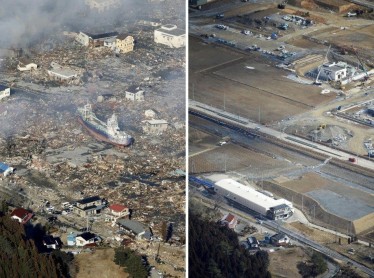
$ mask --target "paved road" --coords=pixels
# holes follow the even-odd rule
[[[216,119],[220,119],[231,122],[236,125],[242,126],[244,128],[257,129],[263,133],[274,137],[286,142],[312,150],[315,152],[321,153],[335,158],[343,161],[347,161],[353,155],[340,150],[334,149],[316,142],[313,142],[275,130],[269,127],[263,126],[253,122],[249,121],[249,120],[239,116],[211,106],[189,99],[189,107],[190,107],[209,117],[212,117]],[[356,164],[367,169],[374,170],[374,161],[363,159],[357,159]]]
[[[298,241],[303,243],[324,254],[329,257],[342,262],[349,263],[356,267],[367,274],[371,277],[374,277],[374,270],[373,270],[346,257],[333,250],[326,247],[316,242],[311,240],[304,236],[300,234],[285,228],[278,223],[274,221],[264,221],[263,225],[273,229],[276,229],[286,234],[291,238]]]

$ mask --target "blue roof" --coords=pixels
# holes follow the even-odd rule
[[[1,162],[0,163],[0,173],[3,173],[10,168],[9,166]]]
[[[6,86],[0,84],[0,91],[2,91],[9,88],[10,87]]]

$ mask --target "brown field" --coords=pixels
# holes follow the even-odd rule
[[[292,115],[303,113],[322,103],[327,102],[335,97],[331,95],[320,95],[320,89],[314,86],[300,84],[292,81],[286,78],[289,73],[266,64],[260,60],[256,62],[253,57],[238,53],[225,48],[201,43],[197,38],[190,37],[190,88],[189,97],[196,100],[240,115],[262,123],[269,123],[289,117]],[[254,67],[254,70],[247,69],[246,66]]]
[[[267,155],[256,152],[234,144],[229,143],[229,144],[222,146],[207,146],[206,150],[196,154],[189,158],[190,172],[193,173],[216,172],[232,171],[234,170],[238,172],[248,173],[259,172],[269,174],[269,172],[274,173],[280,171],[289,170],[290,166],[286,161],[280,161],[270,157]],[[194,147],[195,143],[190,145]]]
[[[94,253],[81,253],[76,256],[76,260],[78,265],[79,271],[77,274],[77,278],[94,278],[98,277],[103,278],[125,278],[129,275],[125,273],[122,268],[117,265],[113,262],[114,254],[114,249],[105,249],[103,250],[95,250]]]
[[[303,277],[299,273],[297,267],[297,262],[305,261],[309,260],[309,257],[302,248],[298,247],[293,248],[284,250],[280,250],[269,254],[270,262],[269,270],[273,277]]]

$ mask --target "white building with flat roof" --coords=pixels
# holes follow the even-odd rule
[[[242,206],[253,211],[268,217],[274,215],[278,218],[286,218],[290,216],[294,211],[292,203],[284,199],[275,199],[264,194],[256,190],[231,179],[223,179],[215,183],[214,190],[217,194],[219,194],[223,196],[229,200]],[[289,208],[284,215],[279,215],[278,211],[273,211],[278,209],[283,211],[286,207]]]
[[[52,62],[51,65],[52,68],[48,70],[47,71],[50,76],[58,80],[69,80],[74,79],[78,77],[78,73],[76,71],[66,67],[61,66],[58,64],[54,62]]]
[[[347,76],[347,64],[342,62],[335,63],[334,61],[334,63],[324,64],[321,69],[320,78],[327,81],[331,80],[332,81],[341,81],[341,80],[346,78]]]
[[[171,24],[167,24],[162,26],[154,31],[154,40],[156,43],[163,44],[171,48],[177,48],[184,47],[186,42],[186,37],[185,30],[180,29],[175,25]]]

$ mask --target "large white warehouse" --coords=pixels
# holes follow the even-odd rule
[[[253,211],[268,217],[268,218],[275,219],[288,218],[293,214],[294,210],[292,203],[284,199],[275,199],[255,190],[236,181],[231,179],[223,179],[215,183],[214,191],[232,201]]]

